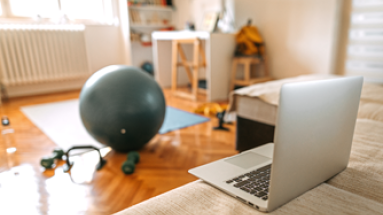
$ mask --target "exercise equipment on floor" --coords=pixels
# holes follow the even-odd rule
[[[53,151],[52,155],[41,158],[40,165],[43,167],[47,169],[51,169],[55,167],[56,167],[55,162],[57,160],[64,160],[66,161],[64,166],[63,167],[64,172],[69,172],[72,166],[73,166],[73,162],[70,162],[70,152],[74,150],[85,149],[95,150],[98,152],[100,161],[99,162],[96,167],[97,170],[100,170],[106,163],[107,162],[101,155],[100,149],[91,145],[84,145],[80,146],[74,146],[69,149],[65,152],[61,149],[58,148]]]
[[[50,169],[54,167],[55,165],[55,160],[58,159],[62,159],[64,155],[64,151],[61,149],[55,149],[52,153],[52,155],[43,157],[40,162],[41,166],[42,166],[47,169]]]
[[[109,146],[113,149],[120,152],[127,152],[140,149],[146,144],[156,135],[161,127],[164,120],[166,108],[165,99],[162,90],[155,80],[146,72],[141,69],[135,67],[120,65],[112,65],[101,69],[95,73],[87,80],[80,93],[80,116],[83,124],[89,134],[99,142]],[[70,160],[70,151],[80,149],[89,149],[98,151],[100,161],[96,167],[98,171],[106,164],[106,160],[101,156],[100,149],[91,145],[82,145],[78,146],[74,146],[64,153],[62,151],[54,151],[53,155],[47,158],[41,159],[41,165],[48,169],[54,167],[54,159],[66,158],[66,164],[63,166],[64,172],[69,172],[73,164]],[[128,157],[128,161],[124,163],[123,170],[125,174],[130,174],[134,172],[135,165],[139,160],[139,154],[131,152]]]
[[[141,69],[142,69],[146,72],[152,76],[154,76],[154,71],[153,64],[150,62],[145,62],[141,64]]]
[[[135,165],[140,161],[140,156],[138,152],[134,151],[127,153],[127,160],[123,163],[121,167],[122,171],[126,174],[130,174],[134,173],[135,169]]]
[[[224,122],[225,123],[224,119],[226,111],[225,109],[224,111],[220,112],[217,113],[216,116],[218,119],[218,124],[219,124],[218,126],[213,128],[214,130],[218,130],[229,131],[230,129],[226,127],[223,126]]]
[[[113,149],[120,152],[126,152],[141,149],[151,138],[155,136],[163,123],[166,109],[165,99],[162,90],[155,80],[148,74],[139,68],[121,65],[113,65],[104,68],[92,75],[85,84],[80,94],[80,113],[81,119],[88,133],[99,142],[108,145]]]
[[[65,154],[66,156],[66,162],[64,166],[63,167],[64,172],[69,172],[73,165],[73,162],[70,162],[70,153],[71,151],[81,149],[81,150],[85,149],[89,149],[97,151],[99,156],[99,162],[96,166],[96,170],[100,170],[106,163],[107,161],[104,159],[103,158],[101,154],[100,149],[91,145],[83,145],[81,146],[74,146],[69,149],[68,150]]]
[[[227,104],[209,103],[205,103],[197,107],[194,111],[194,112],[199,114],[203,114],[206,116],[216,116],[216,114],[221,112],[227,109],[228,105]]]
[[[93,146],[75,146],[66,151],[65,153],[62,149],[55,149],[52,154],[53,155],[47,156],[42,158],[40,164],[46,169],[51,169],[56,167],[55,162],[57,160],[65,160],[65,164],[63,167],[64,172],[69,172],[73,164],[70,160],[70,152],[74,150],[81,149],[92,149],[97,151],[99,155],[100,160],[96,167],[96,170],[100,170],[106,163],[107,162],[101,155],[101,153],[99,149]],[[140,156],[138,152],[136,151],[132,151],[127,154],[127,160],[122,164],[121,169],[124,174],[130,174],[134,173],[136,164],[140,161]]]
[[[220,130],[229,131],[229,128],[224,127],[223,124],[227,124],[224,120],[225,115],[227,108],[228,110],[228,106],[227,104],[209,103],[204,103],[195,109],[194,112],[199,114],[203,114],[206,116],[216,116],[218,119],[218,126],[213,128],[215,130]]]

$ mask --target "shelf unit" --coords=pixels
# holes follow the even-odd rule
[[[161,6],[128,6],[129,10],[130,18],[129,16],[130,22],[131,24],[150,25],[168,25],[172,20],[172,11],[171,9],[167,7],[165,8]]]
[[[173,18],[174,8],[171,6],[139,4],[141,5],[129,5],[127,9],[128,14],[128,19],[130,39],[130,47],[131,65],[139,67],[145,62],[149,62],[153,63],[153,52],[151,44],[151,38],[152,32],[157,31],[163,29],[170,29],[173,25]]]
[[[129,26],[133,29],[136,29],[134,28],[138,29],[142,28],[146,29],[144,28],[149,29],[157,29],[168,28],[172,26],[173,25],[169,25],[153,24],[132,24]]]
[[[157,11],[167,11],[171,12],[173,11],[173,7],[171,6],[163,6],[149,5],[137,6],[133,5],[128,7],[131,9],[136,10],[140,10]]]

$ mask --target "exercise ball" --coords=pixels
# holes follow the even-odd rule
[[[162,90],[154,79],[148,74],[139,68],[121,65],[112,65],[101,69],[95,73],[87,80],[80,93],[80,114],[82,122],[89,134],[99,142],[109,146],[116,151],[125,152],[133,150],[139,150],[154,137],[160,128],[164,120],[166,107],[165,100]]]

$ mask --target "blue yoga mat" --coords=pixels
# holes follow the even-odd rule
[[[209,118],[205,117],[195,114],[187,112],[182,110],[167,106],[166,111],[164,123],[159,131],[159,134],[163,134],[171,131],[187,127],[209,121]]]

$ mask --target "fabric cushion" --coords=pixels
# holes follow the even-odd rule
[[[230,196],[209,185],[202,181],[197,181],[188,184],[176,189],[138,204],[132,207],[115,214],[116,215],[177,215],[181,214],[186,215],[196,214],[201,215],[234,215],[247,215],[252,214],[257,215],[264,215],[265,213],[256,210],[244,204]],[[291,202],[272,212],[270,214],[348,214],[378,214],[383,212],[383,205],[371,200],[351,193],[326,184],[322,184],[291,201]]]

